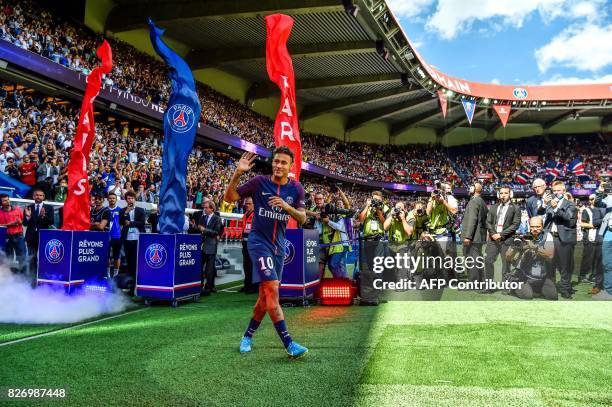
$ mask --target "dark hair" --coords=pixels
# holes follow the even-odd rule
[[[111,196],[111,195],[115,195],[113,196],[117,197],[117,194],[114,192],[110,192],[107,194],[107,198]]]
[[[37,192],[42,192],[44,196],[45,195],[46,195],[44,190],[40,188],[34,188],[32,191],[32,195]]]
[[[104,198],[104,194],[103,194],[99,192],[95,192],[90,195],[94,198]]]
[[[278,146],[280,147],[276,147],[273,151],[272,156],[273,157],[278,154],[285,154],[291,157],[292,163],[294,160],[294,154],[288,147],[284,146]]]
[[[0,196],[0,200],[4,199],[5,198],[9,198],[9,195],[4,193],[1,193]]]
[[[131,191],[127,191],[124,196],[126,197],[124,198],[131,197],[136,198],[136,194],[133,191],[129,190]]]

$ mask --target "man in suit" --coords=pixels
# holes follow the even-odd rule
[[[596,194],[589,195],[589,205],[583,209],[580,218],[580,224],[583,231],[583,238],[582,242],[583,248],[583,253],[578,280],[579,283],[585,282],[589,283],[593,282],[594,285],[589,294],[598,294],[603,287],[602,243],[602,239],[597,232],[602,223],[605,213],[602,209],[595,206]],[[590,278],[587,277],[590,271]]]
[[[145,213],[143,209],[135,206],[136,198],[136,194],[132,191],[128,191],[125,195],[127,206],[120,211],[120,222],[122,226],[121,233],[121,237],[126,257],[128,272],[135,280],[136,276],[137,252],[137,246],[139,234],[145,232]]]
[[[542,178],[538,178],[533,181],[532,186],[535,194],[530,197],[526,200],[526,207],[529,218],[536,216],[540,216],[544,217],[546,213],[546,209],[548,206],[552,197],[546,193],[546,183]]]
[[[483,244],[486,240],[486,222],[488,210],[486,204],[481,196],[482,190],[482,184],[476,182],[470,189],[472,196],[465,209],[461,225],[461,233],[463,241],[463,253],[467,261],[468,257],[474,266],[468,269],[468,277],[469,281],[484,281],[484,270],[476,265],[475,258],[482,256],[482,248]]]
[[[198,224],[198,228],[203,237],[202,258],[202,268],[203,266],[202,280],[203,288],[202,295],[206,296],[211,294],[211,292],[216,292],[215,285],[215,261],[217,250],[218,239],[222,229],[222,221],[220,217],[215,214],[215,205],[213,201],[209,200],[204,205],[204,212],[200,218]],[[206,280],[205,285],[203,280]]]
[[[37,270],[37,256],[39,240],[39,231],[42,229],[49,229],[54,223],[54,210],[52,206],[44,203],[45,195],[41,189],[34,189],[33,194],[34,203],[27,206],[24,211],[25,218],[24,225],[27,227],[25,235],[25,239],[28,250],[30,274],[36,275]]]
[[[552,192],[554,197],[551,201],[546,211],[546,223],[553,236],[554,246],[554,258],[552,272],[552,277],[555,277],[555,270],[559,269],[560,277],[559,286],[559,290],[562,297],[568,299],[572,298],[573,290],[571,284],[571,280],[574,248],[577,238],[577,209],[574,203],[566,199],[565,195],[566,191],[566,187],[562,181],[555,181],[552,186]]]
[[[509,247],[508,241],[513,238],[520,225],[521,213],[520,208],[510,202],[511,196],[511,191],[509,186],[502,186],[497,192],[498,202],[489,209],[487,216],[486,225],[489,235],[489,240],[486,247],[485,254],[485,278],[489,280],[494,280],[494,264],[500,254],[502,258],[502,282],[509,272],[509,265],[506,259],[506,253]]]

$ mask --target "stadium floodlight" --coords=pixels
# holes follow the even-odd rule
[[[542,106],[546,106],[547,102],[545,101],[544,100],[541,104]]]
[[[483,100],[484,105],[485,104],[489,104],[490,103],[490,99],[486,98]]]
[[[495,99],[493,103],[496,104],[499,102],[496,100]]]
[[[454,92],[451,90],[447,90],[446,93],[446,95],[450,97],[453,96],[454,96]]]
[[[537,103],[538,102],[534,101],[532,103],[533,106],[537,105]]]
[[[513,101],[512,104],[513,105],[515,106],[517,103],[516,101]]]
[[[320,300],[322,305],[351,305],[356,292],[356,290],[351,280],[344,278],[327,278],[321,280],[319,291]]]

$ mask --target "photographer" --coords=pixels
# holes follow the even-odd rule
[[[321,243],[329,245],[321,250],[327,250],[326,256],[328,260],[327,264],[334,278],[347,278],[346,261],[347,253],[352,250],[349,240],[349,228],[352,226],[350,221],[355,212],[344,208],[350,204],[350,203],[343,192],[337,188],[333,189],[340,197],[336,202],[335,206],[329,202],[320,214],[323,230]],[[320,276],[323,277],[325,269],[325,263],[320,264]]]
[[[390,211],[384,223],[384,230],[388,233],[389,239],[389,243],[388,247],[390,252],[389,255],[395,257],[397,253],[409,253],[410,249],[409,245],[410,239],[414,229],[414,217],[410,223],[407,218],[407,214],[405,210],[405,206],[403,202],[397,202],[392,211]],[[399,281],[403,278],[409,277],[401,273],[396,273],[394,277],[394,281]]]
[[[409,238],[411,241],[420,240],[422,235],[426,229],[429,221],[429,218],[426,212],[425,203],[419,200],[415,204],[413,209],[409,212],[407,216],[407,220],[409,225],[413,226],[412,232]]]
[[[609,179],[605,182],[601,182],[596,192],[595,206],[601,208],[605,208],[606,214],[598,231],[598,236],[602,241],[602,245],[603,283],[603,289],[597,294],[592,296],[592,299],[601,300],[612,300],[612,184]]]
[[[371,199],[368,199],[366,205],[359,215],[359,221],[362,226],[362,233],[360,241],[360,251],[359,262],[360,276],[359,285],[360,289],[361,305],[378,305],[380,291],[373,288],[373,282],[375,275],[372,269],[375,257],[383,257],[385,254],[384,246],[381,241],[384,236],[384,226],[385,218],[389,211],[389,207],[383,202],[382,192],[373,190]]]
[[[319,243],[323,243],[324,238],[323,233],[323,224],[321,220],[321,213],[324,212],[325,202],[325,198],[322,192],[315,192],[313,198],[314,198],[314,202],[310,200],[310,196],[306,196],[306,212],[307,220],[303,227],[305,229],[316,229],[319,234]],[[319,249],[319,275],[322,277],[324,273],[325,267],[329,260],[328,252],[327,248],[324,247]]]
[[[507,261],[516,266],[516,272],[509,278],[513,277],[519,281],[523,282],[521,288],[513,291],[516,296],[521,299],[533,299],[534,293],[538,293],[548,300],[558,300],[558,295],[556,287],[550,276],[550,270],[554,252],[553,238],[551,234],[543,230],[543,219],[539,216],[535,216],[530,219],[530,226],[531,234],[527,234],[523,237],[518,237],[514,239],[513,246],[508,249],[506,253]]]
[[[455,216],[458,211],[458,204],[456,198],[451,193],[450,185],[443,183],[435,182],[435,186],[426,206],[426,213],[429,218],[428,229],[428,233],[432,239],[438,243],[445,254],[449,248],[449,244],[454,226],[453,227]]]

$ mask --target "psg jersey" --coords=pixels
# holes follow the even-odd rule
[[[254,205],[254,212],[252,226],[252,230],[249,237],[249,241],[255,241],[266,244],[273,247],[284,247],[285,233],[286,227],[290,217],[289,213],[278,207],[272,207],[269,203],[270,198],[276,196],[280,197],[291,206],[297,209],[305,207],[305,193],[303,187],[298,181],[289,180],[284,186],[273,182],[269,176],[256,176],[244,184],[238,187],[237,191],[241,198],[252,197]]]

